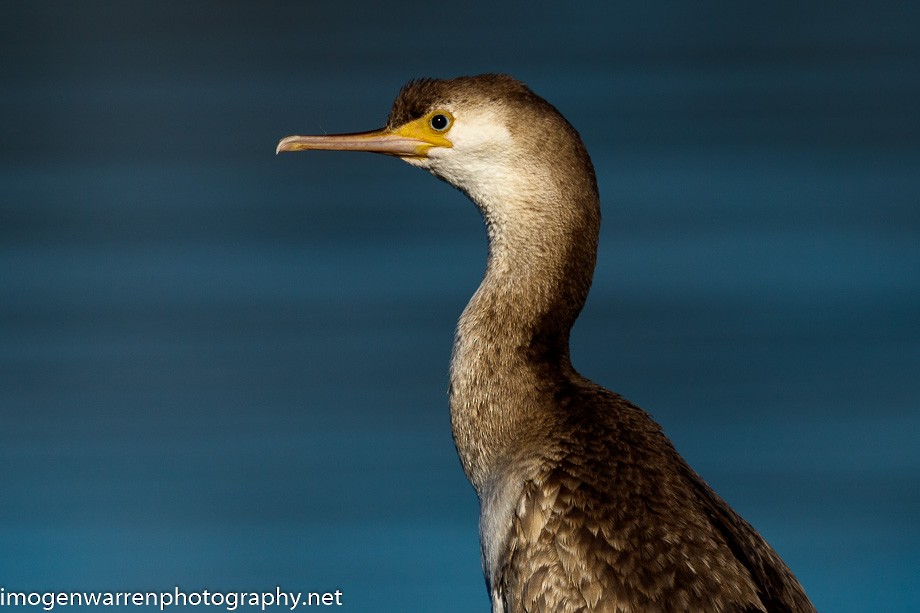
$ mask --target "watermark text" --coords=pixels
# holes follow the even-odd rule
[[[172,591],[113,591],[93,591],[89,592],[71,591],[15,591],[0,587],[0,607],[40,607],[44,611],[51,611],[58,607],[91,606],[132,606],[157,608],[160,612],[173,607],[197,606],[218,607],[228,611],[235,611],[240,608],[257,608],[262,611],[280,606],[294,612],[298,607],[343,606],[343,593],[340,589],[324,592],[289,592],[277,586],[274,591],[257,592],[196,590],[186,592],[176,585]]]

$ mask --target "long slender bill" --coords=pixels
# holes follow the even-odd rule
[[[424,156],[432,144],[425,141],[406,136],[383,129],[381,130],[348,134],[305,136],[289,136],[281,139],[276,148],[276,153],[305,150],[333,150],[364,151],[404,157]]]

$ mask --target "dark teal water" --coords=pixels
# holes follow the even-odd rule
[[[276,139],[287,134],[362,130],[380,126],[400,85],[408,78],[499,71],[515,74],[559,107],[582,133],[597,166],[605,217],[597,279],[572,343],[577,367],[651,411],[692,464],[776,546],[822,611],[911,611],[920,597],[920,119],[920,5],[699,3],[576,4],[248,3],[6,4],[0,34],[0,585],[8,591],[100,590],[342,590],[347,611],[485,611],[487,600],[479,569],[476,502],[454,456],[447,413],[446,378],[453,324],[483,272],[485,240],[475,208],[449,187],[392,159],[329,153],[274,157]]]

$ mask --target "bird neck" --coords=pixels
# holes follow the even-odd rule
[[[505,474],[528,440],[552,428],[561,416],[556,395],[576,377],[569,358],[569,332],[588,295],[596,259],[599,219],[596,187],[576,194],[547,189],[541,193],[555,193],[554,202],[503,202],[501,213],[481,200],[476,200],[484,216],[489,236],[489,254],[484,279],[464,311],[458,325],[451,365],[451,414],[454,437],[464,469],[481,497],[496,475]]]

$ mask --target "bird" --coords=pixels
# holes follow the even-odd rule
[[[488,255],[483,280],[458,319],[451,356],[449,398],[452,433],[461,464],[478,497],[482,567],[493,613],[815,612],[799,581],[771,546],[690,467],[650,415],[621,396],[581,376],[572,365],[569,347],[570,330],[584,305],[593,280],[600,228],[600,201],[594,167],[578,132],[555,107],[509,75],[488,74],[447,79],[422,78],[408,82],[398,93],[383,129],[348,134],[284,137],[275,153],[309,150],[367,151],[393,156],[433,174],[466,194],[480,210],[488,237]]]

